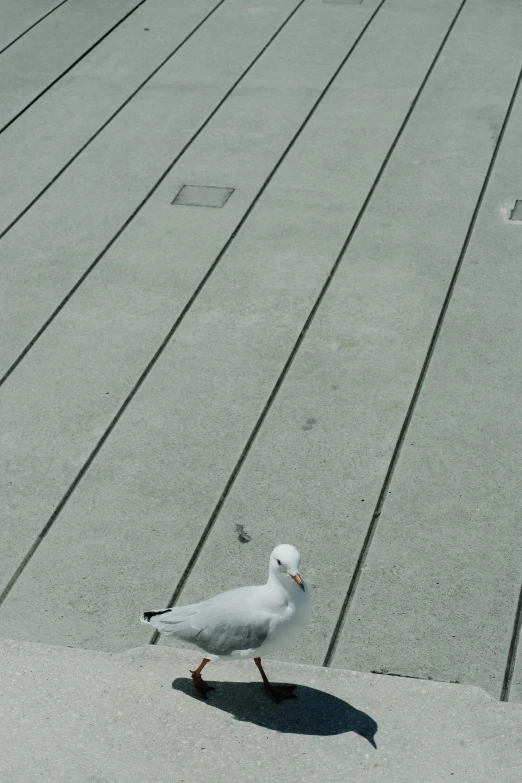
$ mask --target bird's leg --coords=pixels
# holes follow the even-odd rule
[[[214,690],[213,686],[210,685],[203,680],[201,673],[206,664],[211,660],[209,659],[203,658],[202,662],[198,668],[193,671],[191,669],[192,678],[194,686],[199,695],[206,699],[206,693],[210,690]]]
[[[258,657],[253,659],[263,679],[264,689],[267,694],[274,702],[278,703],[283,700],[292,698],[296,698],[296,696],[293,692],[297,686],[293,685],[273,686],[269,681],[265,673],[261,663],[261,658]]]

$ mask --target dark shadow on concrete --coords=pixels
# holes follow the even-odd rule
[[[336,735],[349,732],[353,732],[364,738],[376,749],[374,737],[378,729],[377,723],[370,716],[331,694],[306,686],[297,686],[296,691],[297,698],[276,705],[268,699],[259,683],[225,682],[215,682],[215,689],[208,694],[208,699],[204,700],[195,692],[191,678],[178,678],[172,682],[172,688],[202,702],[203,706],[210,706],[230,713],[238,720],[255,724],[278,732],[320,736]]]

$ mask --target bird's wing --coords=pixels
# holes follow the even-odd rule
[[[206,652],[216,655],[227,655],[237,650],[258,649],[267,637],[270,620],[270,615],[261,609],[256,598],[256,588],[239,588],[204,602],[188,606],[176,607],[155,618],[157,622],[156,627],[164,633],[173,635],[197,646]]]

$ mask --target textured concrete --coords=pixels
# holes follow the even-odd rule
[[[433,74],[325,298],[178,602],[186,604],[241,580],[244,572],[257,579],[257,564],[274,539],[297,541],[306,558],[306,572],[314,587],[314,620],[306,634],[305,661],[321,664],[328,649],[334,619],[338,615],[379,495],[469,224],[515,83],[519,29],[514,29],[511,50],[504,49],[514,76],[509,82],[482,51],[492,34],[493,9],[490,19],[472,13],[462,15]],[[464,448],[467,417],[460,411],[448,419],[447,441],[432,451],[432,439],[448,401],[440,388],[435,389],[436,413],[424,419],[422,434],[407,438],[405,449],[416,443],[404,473],[406,485],[398,496],[394,479],[335,661],[337,665],[369,671],[375,669],[480,685],[499,698],[520,586],[521,547],[518,522],[516,463],[520,432],[515,378],[520,374],[520,353],[514,348],[521,335],[519,295],[516,282],[522,235],[501,218],[502,193],[515,193],[521,172],[513,164],[521,128],[522,102],[518,100],[490,186],[491,193],[479,217],[476,239],[464,267],[474,270],[476,246],[491,277],[479,272],[476,292],[468,283],[469,308],[455,329],[454,342],[469,356],[466,373],[460,357],[451,363],[461,379],[462,404],[486,423],[489,415],[498,417],[496,462],[502,452],[506,463],[491,470],[492,429],[469,429],[479,464],[460,454],[460,463],[450,461],[452,437],[457,439],[453,448]],[[492,377],[507,378],[508,408],[494,407],[479,383],[485,363],[468,333],[484,340],[485,322],[477,329],[471,313],[482,290],[481,301],[496,289],[485,318],[495,326],[491,339],[498,354]],[[483,517],[472,514],[471,498],[480,482],[491,495],[491,506]],[[456,545],[454,527],[466,521],[470,538]],[[253,540],[246,547],[235,537],[235,524],[242,524]],[[514,17],[498,24],[498,40],[503,42]],[[468,51],[463,43],[483,35],[483,47]],[[475,367],[472,383],[484,405],[471,404],[471,366]],[[421,455],[425,455],[425,477],[421,486],[417,472]],[[447,376],[449,357],[443,353],[440,362],[441,379]],[[434,139],[432,131],[439,115],[446,119]],[[450,503],[446,525],[437,506]],[[512,340],[508,342],[502,324],[505,312]],[[455,85],[450,75],[459,69],[462,81]],[[387,521],[389,504],[394,505],[393,524]],[[472,466],[471,474],[458,468],[459,464]],[[512,293],[503,300],[506,283]],[[454,429],[461,419],[464,431]]]
[[[330,56],[309,57],[302,44],[309,40],[311,19],[306,13],[282,37],[268,58],[260,60],[231,99],[223,107],[106,257],[28,356],[25,371],[12,375],[3,389],[1,414],[5,433],[3,453],[9,474],[4,483],[12,526],[5,525],[2,552],[6,580],[41,529],[148,362],[259,190],[268,171],[275,165],[316,100],[321,86],[331,77],[347,50],[346,34],[325,13],[316,28],[318,36],[327,35],[331,41]],[[236,190],[226,208],[220,212],[174,207],[170,203],[185,181],[233,182]],[[261,134],[251,110],[253,98],[267,118]],[[275,92],[266,89],[279,74],[290,86]],[[70,381],[65,389],[60,379],[66,354]],[[20,490],[30,480],[39,501]],[[10,335],[25,324],[22,318],[10,322]],[[92,358],[86,375],[85,351],[100,351]],[[49,486],[49,460],[54,461],[54,486]],[[27,440],[32,439],[33,463],[27,462]],[[22,442],[26,455],[21,465],[15,456]],[[38,303],[27,301],[28,309],[37,310]],[[232,171],[230,161],[234,155],[237,161]],[[20,404],[28,406],[21,417]],[[353,33],[353,41],[361,28],[360,24]],[[47,280],[52,295],[53,280]],[[50,371],[53,360],[58,371]],[[102,311],[110,320],[100,319]]]
[[[218,0],[205,0],[174,3],[170,0],[147,0],[77,65],[62,78],[49,93],[4,132],[0,149],[0,167],[3,185],[0,195],[0,232],[4,231],[100,129],[153,72],[218,5]],[[36,140],[38,155],[33,155]]]
[[[21,606],[32,614],[31,631],[42,641],[116,650],[144,642],[145,630],[135,624],[135,607],[166,602],[183,571],[296,338],[335,260],[458,6],[448,1],[426,26],[424,15],[393,12],[379,14],[300,136],[166,350],[3,605],[0,615],[0,632],[11,637],[25,634],[17,620]],[[27,547],[51,513],[109,422],[107,415],[139,372],[126,376],[125,363],[138,358],[138,350],[149,356],[176,318],[189,293],[174,308],[172,285],[163,275],[170,270],[173,240],[183,250],[180,236],[167,233],[167,254],[142,263],[148,247],[159,241],[157,202],[150,205],[111,253],[111,266],[100,265],[5,386],[3,406],[7,446],[12,456],[5,473],[6,490],[14,501],[5,527],[4,572],[8,578]],[[209,242],[213,225],[219,225],[231,209],[239,209],[244,190],[236,180],[243,168],[241,156],[231,169],[231,152],[211,159],[223,161],[220,176],[205,181],[238,187],[224,210],[184,209],[188,223],[187,258],[192,266],[193,240],[206,226],[201,242]],[[254,552],[220,560],[221,572],[214,585],[264,577],[272,539],[289,533],[283,528],[263,542],[258,535]],[[156,336],[150,332],[160,313],[156,290],[166,297],[168,318]],[[16,468],[16,450],[22,441],[35,458]],[[313,554],[305,547],[310,568],[322,570],[321,548]],[[200,183],[209,158],[198,159],[199,147],[192,157]],[[179,209],[169,205],[180,184],[176,184],[163,203],[175,221]],[[73,629],[61,607],[68,603],[75,607],[76,621]],[[329,607],[321,636],[336,623]],[[332,10],[320,3],[316,11],[328,20]],[[177,173],[190,183],[196,181],[184,166]],[[221,542],[226,550],[235,538],[227,531]],[[135,259],[137,278],[130,277],[130,252]],[[66,390],[62,384],[65,355],[69,379]],[[320,663],[315,646],[308,647],[307,656]],[[220,246],[210,245],[207,265]],[[255,93],[263,82],[253,73]],[[31,495],[20,491],[30,480]],[[86,375],[85,353],[92,358]],[[110,595],[99,584],[111,584]],[[390,46],[379,46],[385,35]]]
[[[43,20],[5,52],[2,56],[0,71],[0,128],[9,122],[92,46],[138,4],[138,0],[91,0],[87,3],[82,0],[70,0]]]
[[[55,9],[61,4],[61,0],[26,0],[23,4],[18,0],[3,0],[0,6],[0,51],[13,44],[17,38],[24,35],[30,27],[35,25],[47,15]]]
[[[273,680],[298,683],[297,700],[276,706],[264,698],[252,663],[225,664],[210,670],[208,677],[217,686],[206,703],[192,693],[189,668],[194,666],[194,655],[148,647],[117,655],[4,641],[0,646],[0,729],[4,750],[0,758],[0,777],[9,783],[64,780],[70,783],[108,783],[117,780],[140,783],[146,779],[194,782],[204,779],[223,780],[267,781],[267,766],[277,767],[280,775],[296,781],[387,781],[391,783],[436,783],[456,781],[463,783],[518,783],[522,766],[520,739],[522,705],[500,705],[476,689],[265,661]]]
[[[522,539],[520,535],[520,444],[522,440],[522,418],[520,414],[522,307],[522,281],[520,273],[522,234],[519,226],[509,224],[507,218],[522,184],[522,161],[517,153],[522,132],[522,98],[517,100],[498,156],[435,351],[407,435],[350,614],[333,664],[369,670],[385,667],[388,671],[481,684],[496,697],[500,697],[522,578]],[[498,128],[491,114],[489,121]]]
[[[217,778],[265,779],[269,762],[280,777],[407,781],[519,781],[521,716],[517,701],[522,701],[522,661],[516,623],[520,586],[519,492],[521,295],[521,222],[509,220],[521,183],[522,100],[509,104],[520,74],[521,3],[492,0],[364,0],[361,4],[290,0],[148,0],[0,136],[0,232],[28,208],[0,241],[2,373],[13,367],[0,389],[1,531],[0,635],[19,640],[3,643],[1,780],[90,781]],[[313,594],[314,619],[300,643],[279,653],[288,663],[266,662],[271,677],[300,682],[300,701],[276,711],[262,700],[253,664],[213,669],[222,682],[209,705],[190,697],[186,678],[197,657],[159,645],[125,655],[123,651],[149,642],[149,631],[138,623],[139,610],[166,604],[177,588],[180,603],[265,577],[269,550],[284,539],[299,546]],[[81,56],[115,7],[69,1],[0,55],[9,73],[3,111],[51,80],[59,65]],[[186,184],[234,189],[222,209],[171,203]],[[28,1],[20,13],[29,25],[41,5]],[[0,4],[16,30],[19,6]],[[68,5],[69,23],[48,25]],[[311,669],[296,664],[326,662],[333,668]],[[23,641],[59,644],[54,650]]]
[[[187,43],[148,83],[39,201],[2,241],[1,257],[11,260],[5,271],[3,314],[10,324],[8,335],[2,346],[1,368],[4,372],[98,255],[114,237],[175,158],[184,148],[297,4],[297,0],[265,0],[260,14],[251,13],[258,0],[231,0],[219,8]],[[59,277],[52,272],[60,268]]]

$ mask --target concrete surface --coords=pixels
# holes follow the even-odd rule
[[[110,4],[102,0],[90,0],[89,4],[81,0],[70,0],[49,15],[2,54],[2,65],[0,69],[0,129],[9,123],[68,69],[139,4],[138,0],[111,0]]]
[[[519,525],[521,322],[520,264],[522,223],[508,220],[521,188],[520,3],[491,0],[364,0],[361,4],[290,0],[147,0],[124,20],[133,4],[90,4],[69,0],[40,22],[50,5],[29,1],[0,7],[11,35],[23,34],[20,20],[36,25],[0,55],[6,89],[0,92],[0,112],[15,112],[46,90],[0,137],[1,372],[0,409],[2,519],[0,547],[0,635],[17,640],[3,645],[6,672],[1,710],[20,717],[6,731],[13,754],[1,760],[12,779],[86,779],[88,755],[94,760],[89,780],[144,779],[144,764],[161,780],[171,768],[172,723],[178,716],[180,769],[190,782],[212,766],[224,776],[239,758],[254,781],[279,754],[269,744],[285,725],[254,726],[252,704],[233,721],[242,688],[230,690],[220,711],[165,684],[186,674],[187,658],[160,645],[142,653],[122,654],[150,639],[137,617],[143,608],[201,599],[218,590],[265,579],[269,551],[283,540],[298,545],[314,595],[314,620],[299,645],[280,652],[290,663],[271,664],[278,677],[295,678],[349,701],[377,722],[385,744],[376,751],[355,732],[335,733],[327,715],[341,709],[340,726],[351,710],[307,691],[311,713],[302,724],[315,738],[285,733],[287,750],[301,779],[314,779],[325,765],[334,781],[353,768],[362,782],[377,774],[388,780],[520,780],[520,707],[494,701],[522,701],[522,655],[519,648],[521,538]],[[234,189],[222,209],[171,204],[184,184]],[[164,696],[159,701],[140,688],[139,665]],[[240,667],[222,669],[223,679],[251,681],[256,674]],[[196,747],[202,726],[227,749]],[[53,690],[64,714],[38,710]],[[75,773],[70,765],[78,735],[86,738]],[[51,734],[65,737],[60,747],[46,744]],[[168,737],[170,753],[155,753]],[[115,29],[83,57],[113,24]]]
[[[52,388],[56,380],[64,392],[61,381],[51,372],[46,374],[49,390],[44,390],[44,376],[34,385],[24,373],[11,375],[3,390],[2,419],[12,435],[4,440],[5,456],[10,442],[15,449],[30,436],[35,447],[51,445],[48,432],[54,418],[56,435],[63,445],[56,453],[56,441],[51,451],[58,460],[55,476],[58,482],[46,510],[50,515],[84,460],[109,423],[158,346],[263,184],[267,168],[275,165],[295,131],[295,120],[303,121],[318,95],[306,92],[316,79],[331,76],[346,51],[343,31],[338,35],[339,49],[333,47],[329,70],[314,76],[314,69],[306,70],[302,47],[294,46],[295,58],[287,64],[289,44],[308,39],[309,17],[304,19],[278,52],[250,74],[252,80],[236,93],[233,103],[226,102],[202,138],[187,153],[187,159],[167,180],[87,281],[88,293],[78,304],[88,309],[82,316],[66,309],[51,326],[53,336],[44,335],[29,359],[38,362],[41,349],[46,353],[45,363],[48,369],[53,356],[63,366],[63,349],[58,347],[59,333],[65,330],[66,351],[75,362],[70,378],[76,372],[79,383],[69,384],[75,400],[66,393],[58,412],[55,405],[62,395]],[[228,177],[232,150],[240,155],[232,177],[237,190],[225,209],[217,213],[171,206],[171,202],[185,180],[200,179],[204,170],[215,183]],[[32,503],[31,496],[18,492],[25,479],[11,483],[5,482],[13,515],[10,539],[16,551],[4,540],[1,556],[12,559],[3,572],[9,574],[40,530],[43,496],[32,510],[19,504]],[[258,121],[251,118],[251,98],[262,91],[262,86],[282,72],[288,76],[289,89],[276,94],[277,103],[256,146],[249,141]],[[32,466],[26,462],[18,468],[15,455],[9,460],[12,470],[28,470],[27,478],[38,481],[38,465],[43,466],[41,492],[50,490],[47,459],[40,450]],[[92,374],[86,386],[84,345],[100,349],[103,355],[92,361],[92,373],[101,373],[97,379]],[[24,399],[32,422],[24,433],[14,430],[25,424],[15,411]],[[21,310],[10,321],[10,335],[27,326]],[[37,278],[33,276],[34,296],[27,299],[28,310],[36,311],[37,305]],[[82,345],[72,348],[72,325],[78,320],[85,325],[75,332]],[[237,129],[246,131],[244,146],[238,148]],[[140,311],[136,311],[136,300],[146,290],[147,296]],[[95,398],[102,403],[94,423],[92,405]],[[5,238],[4,243],[27,224],[25,219]],[[80,407],[85,409],[84,425],[78,430]],[[310,75],[300,90],[298,79],[301,74]],[[102,310],[113,320],[110,324],[99,319]],[[319,32],[334,34],[333,24],[326,29],[319,25]],[[24,297],[20,279],[13,274],[13,281]],[[302,109],[298,112],[296,95],[302,94]],[[64,416],[70,418],[72,431],[67,432]],[[267,110],[273,105],[274,97],[268,93]],[[95,332],[84,330],[91,312],[90,326]],[[128,344],[134,331],[137,337],[132,347]],[[15,416],[9,417],[10,398]],[[50,242],[49,263],[55,246]],[[117,310],[113,306],[115,294],[119,302]],[[125,276],[121,275],[122,262],[125,266]],[[35,417],[34,403],[40,409]],[[24,529],[18,523],[24,518]],[[131,320],[136,325],[129,331]]]
[[[57,181],[2,241],[2,256],[12,261],[7,269],[2,312],[11,325],[1,361],[4,372],[95,259],[124,227],[126,222],[164,173],[205,122],[297,5],[296,0],[265,0],[261,15],[252,15],[251,10],[256,1],[231,0],[219,8],[176,55],[169,60]],[[59,266],[58,279],[52,272]],[[212,46],[217,39],[221,47]]]
[[[212,769],[212,780],[265,781],[271,773],[297,781],[385,781],[399,783],[458,781],[462,783],[518,783],[522,766],[520,739],[522,706],[498,703],[478,689],[292,664],[264,662],[274,681],[298,683],[297,700],[276,706],[262,694],[253,662],[216,665],[207,676],[216,688],[205,703],[193,694],[189,671],[194,665],[194,654],[148,647],[135,649],[119,655],[5,641],[0,644],[0,731],[4,750],[0,758],[0,776],[4,782],[65,780],[69,783],[141,782],[146,779],[162,781],[194,781],[208,778]]]
[[[83,153],[85,147],[145,84],[168,57],[174,56],[178,48],[221,3],[216,0],[201,0],[197,3],[174,3],[170,0],[147,0],[58,82],[43,100],[38,101],[3,133],[0,148],[0,166],[6,186],[0,194],[0,233],[4,232],[53,181],[74,158]],[[33,155],[34,138],[38,139],[38,155]],[[161,19],[161,25],[153,22],[158,15]]]
[[[16,0],[3,0],[0,9],[0,53],[5,49],[14,44],[18,38],[27,33],[48,15],[52,13],[69,0],[27,0],[23,4]]]
[[[143,643],[144,631],[134,623],[134,606],[167,601],[190,557],[248,437],[395,138],[458,4],[447,1],[427,26],[423,15],[394,11],[375,20],[306,125],[140,391],[0,610],[0,631],[7,636],[23,633],[17,622],[20,605],[30,604],[41,641],[116,650]],[[231,215],[230,234],[255,194],[255,172],[269,172],[281,152],[281,132],[297,118],[294,107],[290,119],[280,104],[296,106],[286,91],[277,90],[270,106],[274,117],[271,134],[256,145],[253,163],[226,133],[239,118],[247,120],[254,95],[267,84],[268,60],[264,72],[252,71],[237,98],[245,96],[245,103],[229,105],[230,114],[208,127],[221,129],[207,157],[208,137],[172,173],[138,217],[56,319],[4,387],[2,414],[13,469],[5,476],[6,492],[13,499],[4,529],[3,569],[8,579],[41,529],[43,512],[50,516],[137,378],[219,252],[227,235],[214,233]],[[201,182],[209,182],[237,188],[222,212],[170,205],[182,182]],[[242,552],[214,583],[264,578],[270,544],[258,530],[252,552]],[[50,594],[57,606],[70,601],[79,612],[74,630],[51,609]],[[325,652],[309,640],[307,662],[321,663]],[[319,639],[335,625],[337,607],[328,608]],[[222,548],[237,544],[233,525],[222,532]],[[111,600],[113,612],[100,622],[99,601]],[[289,81],[309,55],[300,46]],[[378,44],[385,37],[396,44],[391,64],[388,49]],[[322,3],[313,10],[330,20],[332,10]],[[21,442],[29,453],[21,465],[15,458]],[[310,40],[310,19],[305,15],[300,29]],[[294,530],[308,557],[305,535]],[[98,586],[110,579],[110,597]],[[34,488],[30,495],[20,490],[29,480]],[[72,552],[81,547],[81,567]],[[250,123],[243,134],[248,140],[254,130]],[[24,218],[9,236],[27,224]],[[151,256],[149,246],[164,250]],[[280,51],[288,56],[287,38]],[[110,531],[111,548],[102,531]],[[64,387],[64,356],[68,356]],[[157,220],[165,213],[162,231]],[[85,353],[91,356],[86,374]],[[422,57],[417,45],[423,35]],[[33,595],[35,583],[44,588]]]
[[[501,693],[522,576],[522,541],[513,532],[520,529],[520,444],[522,440],[522,418],[520,414],[522,362],[519,340],[522,330],[522,279],[520,273],[522,231],[506,219],[522,183],[522,161],[517,151],[522,133],[522,99],[516,101],[478,215],[462,267],[412,419],[351,610],[362,622],[347,624],[334,659],[334,665],[373,669],[383,666],[392,672],[479,683],[498,698]],[[488,119],[496,130],[499,125],[492,112]],[[521,688],[521,669],[512,685]],[[407,596],[415,594],[414,612]],[[385,593],[385,603],[377,599]]]
[[[236,542],[237,557],[227,567],[238,583],[247,561],[251,577],[277,529],[285,540],[299,540],[306,555],[307,572],[314,585],[314,618],[299,654],[309,663],[323,663],[330,642],[333,617],[338,617],[347,587],[345,575],[354,571],[419,374],[464,240],[494,147],[493,127],[499,130],[515,85],[506,83],[477,46],[475,62],[461,45],[464,38],[492,32],[482,18],[463,15],[445,49],[446,57],[432,75],[272,407],[178,601],[189,604],[215,589],[226,589],[222,563],[231,545],[235,524],[241,523],[254,539],[247,547]],[[417,507],[410,507],[419,479],[417,450],[405,472],[409,486],[400,499],[392,483],[334,665],[478,684],[500,697],[520,585],[521,546],[516,537],[518,475],[505,469],[502,483],[487,457],[481,465],[469,460],[473,475],[465,475],[452,460],[451,442],[432,452],[429,432],[437,431],[437,419],[430,418],[421,437],[410,437],[426,456],[426,485],[417,496],[426,503],[424,524]],[[476,267],[475,248],[480,246],[484,265],[498,278],[498,265],[490,260],[506,257],[498,287],[504,289],[508,266],[514,271],[508,282],[513,297],[493,297],[490,308],[503,313],[495,330],[498,353],[495,371],[520,375],[520,357],[501,326],[507,317],[514,341],[521,333],[519,297],[516,281],[522,235],[505,224],[500,213],[500,192],[513,192],[522,172],[513,164],[522,124],[522,102],[516,104],[490,185],[491,195],[483,207],[476,228],[478,239],[468,250],[470,269]],[[515,394],[510,411],[500,407],[495,414],[512,435],[495,428],[503,458],[515,465],[521,433]],[[476,482],[492,493],[490,470],[497,490],[485,515],[468,523]],[[473,386],[481,396],[482,357],[475,344],[468,346],[460,324],[455,339],[476,369]],[[433,512],[443,485],[453,505],[449,519]],[[451,75],[460,52],[465,59],[469,81],[454,85]],[[472,122],[493,90],[500,102],[480,121]],[[454,529],[461,524],[475,540],[455,545]],[[464,405],[470,405],[470,368],[463,378]],[[386,523],[388,506],[397,503],[395,526]],[[435,141],[432,132],[439,113],[446,117]],[[490,397],[477,412],[487,424]],[[441,465],[442,485],[434,472],[438,455],[447,465]],[[448,376],[447,357],[442,358],[441,375]],[[478,291],[471,290],[471,307],[477,307]],[[520,59],[513,38],[512,61]],[[492,429],[482,433],[492,445]],[[463,372],[462,361],[454,362],[457,373]],[[466,313],[470,331],[477,325]],[[437,398],[445,406],[447,398],[438,391]],[[465,441],[463,430],[453,448]],[[481,290],[493,291],[488,279]],[[505,394],[518,386],[511,380]],[[484,455],[474,443],[478,460]],[[499,492],[504,506],[498,513]]]

